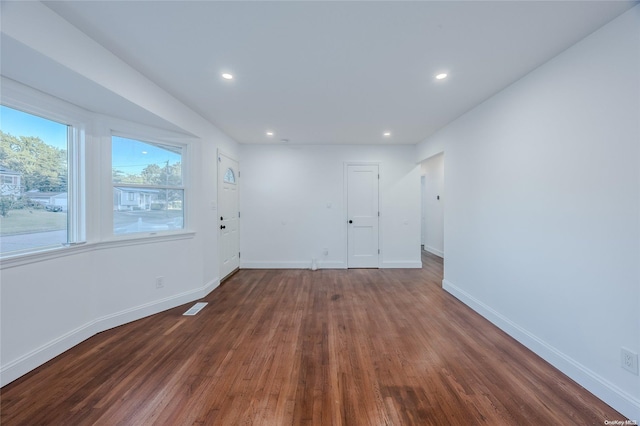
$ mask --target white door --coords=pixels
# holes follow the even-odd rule
[[[379,256],[378,234],[379,230],[379,206],[378,202],[379,172],[377,164],[363,165],[355,165],[347,164],[347,192],[348,260],[348,268],[377,268]]]
[[[220,278],[223,279],[239,267],[239,234],[238,227],[239,223],[238,168],[238,162],[219,152],[218,155],[218,201],[219,227]]]

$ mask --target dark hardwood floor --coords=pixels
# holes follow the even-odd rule
[[[622,416],[441,289],[442,260],[425,252],[423,270],[241,270],[203,300],[210,302],[196,317],[181,316],[192,303],[96,335],[2,389],[0,405],[2,425],[156,425],[236,425],[241,424],[288,425],[603,425],[605,420],[622,420]]]

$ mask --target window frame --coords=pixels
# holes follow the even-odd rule
[[[43,246],[0,254],[3,264],[12,259],[30,257],[57,251],[63,251],[73,246],[82,245],[86,243],[85,161],[85,143],[86,130],[90,121],[89,117],[78,108],[65,102],[16,83],[3,77],[1,82],[3,89],[2,97],[0,102],[3,106],[59,123],[67,126],[67,242],[59,245]]]
[[[68,219],[73,221],[78,238],[75,243],[11,253],[0,256],[0,270],[2,270],[97,250],[167,242],[194,238],[196,234],[191,227],[194,222],[190,186],[195,183],[190,180],[191,168],[199,166],[192,158],[201,139],[191,134],[151,126],[89,111],[71,103],[0,75],[1,94],[0,101],[5,106],[71,126],[78,146],[72,157],[68,158],[68,167],[74,172],[69,175],[68,182],[74,182],[74,201],[69,200]],[[183,153],[184,220],[182,229],[147,234],[139,233],[113,235],[112,205],[111,138],[113,132],[121,136],[144,141],[152,140],[165,145],[179,145],[187,148]]]
[[[131,123],[127,126],[118,126],[110,129],[108,140],[104,153],[108,148],[108,169],[109,191],[105,191],[111,198],[108,218],[108,226],[105,220],[103,228],[103,241],[114,241],[145,240],[151,238],[178,236],[187,234],[194,235],[189,229],[190,222],[189,215],[189,170],[191,166],[190,155],[191,149],[190,142],[169,137],[162,133],[152,131],[144,126]],[[178,229],[146,231],[116,234],[114,228],[113,191],[115,187],[130,188],[180,190],[183,194],[182,205],[183,227]],[[179,148],[181,149],[181,168],[182,180],[181,185],[161,185],[139,184],[119,183],[113,182],[112,174],[113,166],[112,149],[113,137],[125,138],[148,144]]]

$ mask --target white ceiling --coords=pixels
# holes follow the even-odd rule
[[[244,143],[277,143],[285,137],[292,143],[415,144],[556,55],[634,5],[635,1],[528,1],[320,2],[118,1],[46,1],[47,6],[239,142]],[[433,76],[443,70],[451,76],[444,81],[435,81]],[[229,72],[235,76],[233,81],[222,80],[220,73]],[[271,139],[264,134],[269,129],[276,133]],[[384,131],[393,132],[389,139],[382,136]]]

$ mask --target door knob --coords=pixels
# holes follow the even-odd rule
[[[220,229],[226,229],[226,226],[224,225],[220,225]]]
[[[351,224],[354,222],[351,220],[349,220],[348,223]]]
[[[221,221],[224,220],[222,216],[220,218]]]

